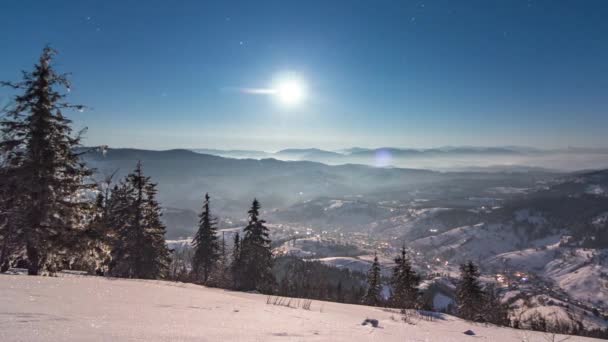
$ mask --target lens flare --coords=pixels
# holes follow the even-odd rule
[[[390,151],[385,149],[380,149],[375,152],[374,166],[379,167],[386,167],[391,165],[392,161],[392,155]]]

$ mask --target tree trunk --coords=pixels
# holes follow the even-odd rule
[[[5,240],[3,244],[2,249],[2,250],[0,254],[0,273],[3,273],[7,271],[9,267],[8,257],[9,251],[8,252],[9,244],[10,233],[4,238]]]
[[[28,275],[38,275],[39,271],[40,263],[40,258],[38,249],[30,244],[28,244],[26,248],[27,255],[29,263],[28,266]]]

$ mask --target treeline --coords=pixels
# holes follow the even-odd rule
[[[259,218],[260,203],[255,198],[248,212],[248,223],[241,233],[237,232],[233,234],[231,242],[226,241],[223,234],[218,234],[217,227],[217,219],[211,214],[210,195],[206,193],[199,218],[199,225],[190,245],[184,246],[174,252],[167,279],[229,289],[245,291],[256,291],[269,294],[276,291],[277,284],[272,270],[274,263],[268,229],[265,225],[265,221]]]
[[[487,323],[519,329],[527,329],[558,334],[566,334],[602,338],[608,338],[608,329],[586,329],[582,322],[574,318],[570,321],[556,320],[549,320],[538,313],[525,317],[514,318],[510,317],[509,305],[501,301],[498,291],[493,284],[483,286],[480,281],[480,273],[478,268],[474,263],[470,262],[460,265],[460,273],[455,292],[455,305],[449,305],[447,312],[472,322]],[[376,254],[367,276],[367,289],[365,294],[362,298],[362,302],[368,305],[387,307],[400,309],[404,316],[404,320],[408,320],[413,310],[433,311],[433,294],[429,287],[424,291],[420,290],[421,277],[414,271],[404,248],[394,260],[395,264],[390,278],[385,285],[391,290],[388,297],[384,296],[380,265]]]
[[[57,74],[51,64],[55,51],[46,47],[32,72],[23,72],[23,81],[1,83],[15,90],[14,103],[4,111],[0,125],[0,270],[5,271],[10,267],[27,268],[29,275],[52,274],[63,269],[83,269],[122,277],[141,278],[161,278],[166,274],[170,253],[164,241],[165,228],[160,219],[161,210],[156,198],[156,186],[143,173],[142,166],[139,162],[134,171],[112,188],[101,189],[93,180],[93,173],[81,160],[78,149],[82,132],[73,133],[70,120],[64,116],[63,111],[73,109],[81,111],[85,106],[71,104],[65,101],[66,95],[57,90],[62,87],[69,92],[70,84],[65,74]]]
[[[345,303],[360,304],[366,290],[365,283],[365,275],[358,272],[353,272],[346,268],[341,269],[331,266],[326,265],[318,261],[308,260],[303,260],[293,256],[277,257],[273,270],[276,278],[279,279],[275,293],[281,296],[313,299]]]
[[[165,227],[161,220],[161,208],[156,198],[157,194],[156,184],[144,175],[142,163],[137,163],[133,171],[112,187],[112,176],[101,184],[94,183],[93,172],[81,161],[80,132],[73,134],[70,120],[63,115],[64,110],[83,110],[84,106],[71,104],[65,101],[66,94],[57,91],[63,86],[69,93],[70,85],[66,75],[56,73],[51,63],[56,51],[46,47],[32,72],[23,72],[23,81],[1,83],[15,90],[14,103],[4,111],[0,125],[0,269],[3,273],[11,267],[27,268],[29,275],[52,274],[64,269],[76,269],[117,277],[151,279],[165,279],[171,276],[175,266],[171,252],[165,241]],[[217,237],[216,223],[210,212],[209,198],[206,194],[200,216],[199,229],[192,242],[194,253],[188,270],[185,265],[180,271],[187,271],[189,280],[200,283],[218,282],[242,290],[272,291],[275,283],[272,273],[272,260],[271,243],[265,221],[259,218],[260,203],[255,199],[248,213],[249,220],[242,237],[236,236],[230,261]]]
[[[406,252],[405,248],[402,248],[400,254],[394,258],[394,265],[390,279],[384,285],[381,274],[381,270],[377,255],[374,256],[374,260],[367,275],[367,289],[362,302],[368,305],[388,307],[400,309],[404,314],[411,310],[433,310],[433,295],[430,289],[426,289],[429,295],[420,289],[421,281],[421,276],[413,269],[411,261]],[[470,262],[460,266],[461,273],[456,290],[456,305],[450,307],[449,312],[467,320],[503,325],[511,325],[508,316],[508,307],[500,302],[496,290],[490,286],[483,288],[479,280],[479,270],[474,263]],[[390,292],[387,297],[383,292],[384,288],[388,288]]]

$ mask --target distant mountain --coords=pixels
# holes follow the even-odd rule
[[[161,199],[172,207],[198,210],[203,193],[209,191],[215,198],[217,203],[230,207],[247,205],[250,200],[257,196],[263,200],[267,206],[284,205],[305,199],[310,199],[326,195],[352,195],[390,188],[398,188],[422,182],[429,182],[446,177],[434,171],[406,169],[383,169],[360,165],[331,166],[315,162],[303,161],[282,161],[274,159],[241,159],[227,158],[184,150],[155,151],[132,149],[108,149],[105,154],[97,151],[85,154],[83,158],[91,166],[97,169],[100,175],[109,174],[118,169],[118,176],[123,176],[133,169],[138,159],[143,162],[144,171],[159,183]]]
[[[349,148],[336,151],[337,152],[343,154],[349,155],[349,154],[367,151],[368,151],[372,150],[368,148],[354,147],[353,148]]]
[[[211,193],[214,211],[219,215],[242,219],[246,218],[246,209],[254,197],[260,199],[264,209],[282,208],[321,197],[334,197],[379,196],[401,199],[410,197],[409,193],[417,189],[430,188],[429,197],[436,192],[435,187],[446,186],[442,193],[449,194],[452,189],[477,188],[482,183],[486,186],[529,186],[540,177],[544,179],[548,174],[534,172],[513,174],[464,172],[454,173],[438,172],[420,169],[382,168],[350,164],[333,166],[311,161],[283,161],[275,159],[243,159],[227,158],[185,150],[156,151],[133,149],[108,149],[105,154],[98,151],[87,153],[82,157],[89,165],[97,170],[96,176],[101,178],[118,170],[116,179],[123,177],[134,168],[137,161],[141,160],[146,174],[159,184],[159,198],[164,206],[198,212],[204,192]],[[187,212],[178,213],[182,218],[171,217],[176,229],[184,231],[184,222],[192,222],[192,214]],[[306,153],[323,153],[315,150]]]
[[[270,158],[273,154],[268,152],[252,150],[230,150],[208,149],[193,149],[192,151],[199,153],[219,156],[226,157],[243,159],[250,158],[255,159]]]
[[[339,159],[345,156],[344,155],[336,152],[327,151],[319,149],[313,148],[308,149],[285,149],[274,153],[274,157],[281,159],[303,160],[318,161],[322,161],[326,159],[336,158]]]
[[[404,149],[388,147],[381,148],[366,150],[360,150],[355,152],[351,152],[350,157],[373,157],[380,153],[389,154],[393,157],[410,156],[418,156],[424,153],[423,151],[414,149]]]
[[[574,171],[578,169],[597,169],[608,168],[608,149],[602,148],[574,148],[546,150],[522,146],[479,147],[473,146],[447,146],[435,148],[416,149],[412,148],[398,148],[389,146],[378,148],[366,148],[356,147],[333,151],[314,148],[292,148],[281,150],[277,152],[268,152],[253,150],[234,150],[194,149],[195,152],[231,158],[248,159],[256,159],[273,158],[281,160],[294,160],[319,162],[332,165],[351,164],[360,164],[373,166],[409,168],[419,168],[445,171],[468,170],[475,170],[490,172],[498,172],[509,169],[539,168]]]

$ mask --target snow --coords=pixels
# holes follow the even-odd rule
[[[448,315],[442,315],[434,321],[414,320],[413,324],[404,323],[395,311],[364,306],[313,301],[311,309],[291,308],[266,304],[266,296],[207,288],[196,285],[158,281],[133,280],[78,276],[62,277],[37,277],[13,275],[0,275],[0,340],[5,342],[20,341],[386,341],[470,341],[474,338],[484,341],[544,341],[547,334],[469,323]],[[379,328],[360,324],[366,319],[378,319]],[[594,339],[571,337],[568,341],[590,341]],[[469,329],[475,332],[475,338],[462,333]]]
[[[601,185],[593,184],[586,187],[585,192],[587,194],[602,196],[606,196],[606,191]]]
[[[603,227],[606,223],[608,220],[608,212],[604,212],[596,217],[592,220],[592,224],[597,227]]]
[[[331,203],[330,206],[324,209],[325,211],[333,209],[341,208],[345,203],[345,201],[339,200],[331,200],[330,203]],[[352,200],[351,202],[348,203],[352,203]]]
[[[346,268],[352,271],[364,273],[368,272],[371,266],[371,261],[366,260],[362,260],[358,258],[350,257],[329,257],[325,258],[316,259],[325,265],[332,266],[338,268]]]
[[[326,265],[342,269],[345,268],[353,272],[358,272],[366,274],[370,269],[374,259],[373,253],[368,255],[363,255],[356,257],[330,257],[315,259],[313,259]],[[395,265],[393,259],[382,255],[377,255],[381,270],[383,276],[390,276],[392,273],[392,269]]]
[[[556,244],[542,249],[529,249],[501,254],[490,260],[490,263],[498,265],[507,264],[514,269],[534,271],[541,276],[553,282],[574,299],[592,304],[599,307],[605,307],[605,303],[608,303],[608,282],[603,275],[608,271],[604,260],[608,260],[608,250],[593,250],[589,249],[560,247]]]
[[[518,222],[526,222],[531,224],[540,225],[547,223],[546,219],[539,213],[531,213],[529,209],[523,209],[515,212],[515,220]]]
[[[424,252],[429,256],[438,256],[443,259],[447,258],[452,263],[459,263],[471,260],[478,262],[501,254],[520,250],[524,245],[536,247],[545,246],[558,243],[563,235],[558,232],[547,236],[541,239],[531,240],[524,236],[514,234],[514,224],[510,222],[501,224],[491,223],[483,223],[455,228],[436,235],[422,238],[412,241],[408,247]],[[520,210],[516,215],[517,220],[539,226],[545,224],[545,219],[538,215],[532,215],[526,210]]]
[[[191,245],[192,243],[192,239],[190,238],[185,238],[187,239],[170,240],[166,240],[167,246],[171,249],[183,249],[183,248]]]

